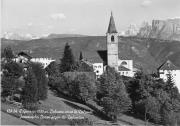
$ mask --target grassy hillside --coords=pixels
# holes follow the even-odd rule
[[[2,49],[7,46],[10,45],[12,48],[16,53],[23,50],[27,52],[34,57],[50,57],[54,58],[58,61],[62,56],[65,44],[66,43],[68,42],[72,48],[75,56],[77,59],[79,56],[79,52],[82,51],[83,53],[84,58],[91,59],[96,59],[99,57],[97,53],[97,50],[105,50],[106,48],[106,37],[104,36],[90,36],[88,37],[81,37],[61,38],[43,39],[39,39],[28,41],[20,41],[8,40],[2,39]],[[156,70],[156,69],[163,61],[167,59],[171,59],[176,65],[180,66],[180,42],[176,41],[172,41],[170,42],[166,40],[148,39],[139,38],[133,37],[119,37],[119,58],[122,59],[133,59],[134,63],[134,66],[138,68],[144,68],[147,72],[151,73],[151,72]]]

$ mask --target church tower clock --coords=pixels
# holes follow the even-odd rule
[[[111,13],[110,20],[108,28],[106,35],[107,39],[107,62],[108,66],[115,68],[115,70],[119,71],[118,70],[118,32],[117,32],[113,16],[112,11]]]

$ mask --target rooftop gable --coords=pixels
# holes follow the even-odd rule
[[[180,68],[175,65],[169,60],[168,60],[162,64],[158,69],[159,70],[180,70]]]

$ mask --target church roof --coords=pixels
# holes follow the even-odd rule
[[[90,57],[92,58],[88,58],[88,61],[92,63],[103,63],[103,60],[99,57]]]
[[[180,68],[179,68],[173,64],[170,60],[168,60],[162,64],[158,69],[161,70],[180,70]]]
[[[117,33],[116,26],[115,25],[114,18],[112,14],[112,11],[111,14],[109,25],[108,28],[107,33]]]
[[[121,66],[118,67],[118,70],[121,71],[129,71],[131,70],[127,68],[121,65]]]

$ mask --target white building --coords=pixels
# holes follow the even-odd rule
[[[56,61],[50,58],[33,58],[27,54],[23,52],[19,52],[21,53],[18,53],[18,56],[13,60],[20,63],[27,63],[28,61],[33,62],[41,63],[43,66],[43,68],[46,68],[51,62]]]
[[[94,67],[93,68],[94,73],[95,71],[96,77],[97,78],[99,78],[104,72],[104,68],[103,61],[98,58],[96,59],[95,59],[81,60],[90,66]]]
[[[172,77],[174,82],[177,87],[180,93],[180,68],[176,66],[170,61],[169,60],[165,62],[158,68],[159,77],[162,78],[166,83],[169,74],[171,74]]]
[[[118,70],[119,74],[124,76],[133,77],[134,76],[133,65],[133,60],[120,60],[119,58],[118,63]]]
[[[19,52],[21,53],[18,53],[17,57],[13,59],[15,62],[22,63],[26,63],[32,59],[32,57],[27,54],[23,52]]]
[[[41,63],[43,66],[45,69],[51,62],[56,61],[50,58],[33,58],[29,61],[34,62]]]
[[[104,70],[104,68],[103,63],[93,63],[93,69],[96,74],[97,79],[98,78],[103,74]]]

